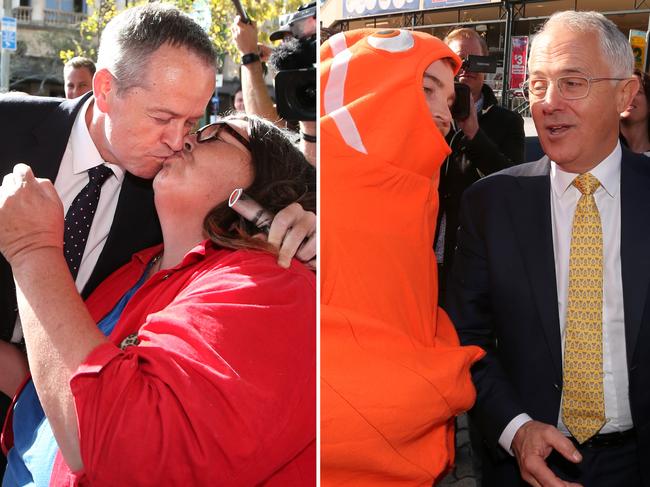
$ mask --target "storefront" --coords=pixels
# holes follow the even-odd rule
[[[326,0],[321,9],[321,23],[331,31],[337,31],[368,27],[385,28],[406,28],[424,31],[441,38],[453,29],[460,26],[474,27],[486,40],[491,54],[497,58],[499,67],[496,74],[486,77],[500,98],[505,94],[505,104],[516,107],[520,101],[516,95],[517,81],[524,73],[517,74],[517,70],[525,69],[525,46],[529,38],[552,12],[563,10],[595,10],[604,14],[614,22],[626,36],[636,36],[636,41],[645,39],[644,48],[634,50],[647,71],[648,66],[647,45],[650,17],[650,0],[428,0]],[[518,53],[524,56],[520,68],[513,59]],[[513,65],[515,73],[511,80]]]

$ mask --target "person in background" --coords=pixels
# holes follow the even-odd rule
[[[437,302],[437,268],[432,247],[437,210],[437,184],[440,165],[450,151],[444,137],[451,125],[450,107],[454,100],[454,77],[461,60],[441,41],[425,33],[402,30],[361,29],[336,34],[321,46],[321,171],[323,237],[321,241],[321,486],[430,486],[442,478],[454,463],[454,416],[468,409],[476,398],[468,368],[483,355],[478,347],[460,347],[452,323]]]
[[[485,176],[514,165],[524,162],[525,135],[523,118],[518,114],[499,105],[493,91],[485,82],[485,73],[470,72],[466,67],[461,67],[456,79],[470,88],[471,98],[469,106],[469,116],[461,120],[454,120],[452,128],[446,138],[452,151],[441,167],[439,188],[440,210],[438,216],[435,250],[439,267],[440,296],[441,306],[445,306],[447,281],[453,263],[460,203],[463,192],[472,184]],[[489,51],[484,38],[471,28],[460,28],[449,33],[443,41],[462,59],[466,60],[470,55],[479,56],[489,56]]]
[[[77,98],[88,92],[92,91],[92,82],[96,69],[95,63],[89,58],[77,56],[71,59],[65,63],[63,72],[65,93],[67,99],[72,99]]]
[[[242,88],[240,84],[236,90],[233,97],[233,106],[234,110],[245,113],[245,107]]]
[[[621,114],[620,128],[622,143],[632,151],[650,156],[650,76],[646,73],[638,69],[635,69],[634,75],[639,79],[640,87],[637,93],[630,104]]]
[[[301,149],[311,164],[315,165],[317,160],[316,147],[316,124],[314,120],[285,120],[281,118],[265,84],[263,62],[270,62],[276,71],[309,67],[313,67],[316,62],[315,46],[316,36],[316,7],[315,2],[301,6],[293,15],[284,28],[272,34],[275,35],[287,28],[290,35],[282,36],[282,42],[275,51],[258,42],[258,30],[255,22],[244,23],[238,15],[231,26],[232,37],[242,57],[241,75],[244,101],[247,113],[263,117],[281,127],[286,127],[288,122],[299,122],[300,140]]]
[[[277,265],[277,248],[255,237],[259,230],[228,207],[229,196],[237,187],[273,214],[297,200],[312,212],[316,207],[316,171],[283,133],[267,121],[236,114],[184,137],[183,150],[167,158],[154,180],[155,203],[162,229],[164,243],[137,253],[130,262],[106,279],[84,304],[70,275],[62,245],[64,226],[61,202],[50,180],[36,179],[27,165],[18,164],[0,188],[0,250],[12,267],[19,290],[19,306],[32,378],[17,393],[3,437],[9,460],[2,486],[127,485],[131,486],[242,485],[316,485],[316,286],[314,273],[295,259],[286,270]],[[1,369],[0,388],[12,395],[21,376],[8,383],[7,368]]]

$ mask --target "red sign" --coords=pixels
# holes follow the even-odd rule
[[[520,90],[522,84],[526,78],[526,64],[527,58],[528,36],[512,36],[511,60],[509,88],[515,90]]]

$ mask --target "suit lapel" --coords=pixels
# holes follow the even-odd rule
[[[634,155],[624,149],[621,167],[621,260],[627,356],[629,367],[633,362],[634,352],[648,293],[648,287],[650,279],[650,260],[647,253],[650,248],[650,175],[647,168],[647,158]]]
[[[79,99],[62,101],[58,110],[54,110],[52,114],[35,127],[33,133],[36,140],[30,163],[37,177],[47,178],[54,182],[57,175],[61,160],[64,154],[77,113],[91,94],[89,94]]]
[[[553,364],[559,381],[561,381],[562,373],[561,342],[553,245],[550,199],[550,179],[549,175],[550,165],[548,158],[543,158],[530,166],[525,175],[517,177],[517,190],[510,193],[508,204],[513,221],[513,226],[523,258],[531,291],[533,295]]]

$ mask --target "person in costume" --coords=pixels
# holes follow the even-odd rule
[[[432,246],[438,207],[439,167],[450,151],[444,137],[451,123],[450,107],[454,99],[453,77],[460,67],[460,59],[440,40],[421,32],[364,29],[335,34],[321,48],[321,258],[321,485],[381,486],[386,485],[430,486],[450,469],[454,460],[454,417],[472,406],[476,395],[468,369],[483,353],[478,347],[461,347],[449,318],[437,305],[437,268]]]

